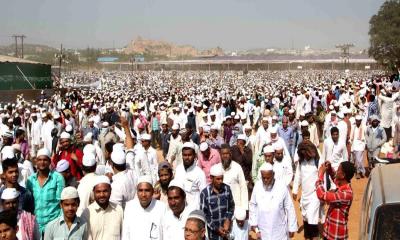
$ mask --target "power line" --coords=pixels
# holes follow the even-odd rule
[[[24,38],[26,38],[26,36],[24,35],[18,35],[14,34],[13,36],[12,34],[12,38],[14,38],[15,42],[15,57],[19,57],[24,58]],[[18,39],[20,39],[21,43],[21,54],[19,54]]]

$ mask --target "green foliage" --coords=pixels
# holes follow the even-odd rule
[[[370,28],[369,32],[370,38],[370,42],[369,55],[375,59],[381,64],[391,69],[400,69],[400,0],[390,0],[383,3],[383,4],[377,14],[371,17],[370,22]]]

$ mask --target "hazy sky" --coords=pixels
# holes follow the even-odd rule
[[[352,42],[359,48],[365,48],[369,46],[368,33],[370,17],[377,12],[384,0],[2,0],[0,11],[0,45],[11,43],[11,34],[22,33],[27,35],[26,42],[59,46],[62,42],[66,48],[105,47],[122,47],[139,35],[145,38],[164,40],[180,44],[189,44],[199,48],[207,48],[220,46],[228,50],[275,47],[290,48],[293,42],[294,48],[303,48],[306,44],[314,48],[333,48],[336,43]]]

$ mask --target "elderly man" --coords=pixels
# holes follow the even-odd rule
[[[195,152],[195,145],[191,142],[187,142],[183,145],[182,152],[183,163],[176,167],[175,179],[183,182],[184,189],[186,194],[187,202],[192,203],[194,208],[198,208],[199,204],[200,196],[200,192],[207,186],[206,182],[206,178],[204,172],[196,165],[195,160],[196,155]]]
[[[35,204],[35,210],[34,212],[38,222],[40,231],[43,232],[47,224],[51,221],[58,217],[61,213],[59,202],[62,190],[65,185],[63,176],[55,171],[50,170],[50,152],[45,148],[39,150],[37,155],[36,162],[37,173],[34,174],[29,177],[26,187],[33,195],[34,200]]]
[[[380,125],[379,127],[380,120],[377,115],[372,115],[370,118],[371,125],[367,127],[366,134],[365,132],[367,150],[368,156],[368,160],[369,170],[371,170],[374,166],[374,158],[378,157],[380,150],[382,146],[387,140],[387,138],[385,130]]]
[[[77,210],[79,205],[79,197],[76,188],[70,186],[65,188],[64,188],[61,194],[60,206],[62,207],[63,215],[55,219],[47,225],[45,231],[44,240],[51,240],[59,238],[68,239],[87,239],[87,225],[85,221],[76,215]]]
[[[137,197],[127,203],[124,213],[122,240],[145,239],[162,239],[162,222],[166,209],[165,204],[153,198],[154,191],[153,187],[152,176],[141,176],[138,181],[137,188]]]
[[[219,165],[214,165],[210,171],[211,179],[211,183],[206,188],[202,190],[200,197],[200,208],[204,213],[206,217],[208,235],[209,239],[218,240],[226,239],[230,234],[232,223],[232,219],[235,207],[235,205],[230,187],[223,182],[223,168]]]
[[[250,189],[252,189],[253,184],[251,175],[253,160],[253,153],[250,148],[246,146],[247,138],[245,134],[240,134],[237,140],[237,144],[231,147],[232,160],[236,162],[242,167],[245,177],[245,178],[248,183],[249,190]]]
[[[207,142],[202,142],[200,145],[200,152],[198,155],[198,159],[197,163],[199,167],[203,170],[205,174],[207,179],[207,183],[211,183],[210,173],[210,169],[212,166],[221,162],[220,154],[219,154],[218,150],[214,149],[209,146]]]
[[[83,152],[71,143],[71,136],[68,132],[63,132],[60,136],[59,142],[60,146],[60,151],[54,155],[53,160],[53,165],[57,165],[58,161],[62,160],[63,159],[67,160],[69,164],[72,176],[73,176],[79,181],[82,177],[82,162]]]
[[[296,215],[293,203],[290,196],[287,186],[283,183],[275,180],[274,175],[273,167],[270,163],[266,163],[260,168],[261,174],[261,180],[256,182],[251,198],[249,206],[249,222],[252,231],[257,233],[257,237],[262,240],[273,239],[282,240],[291,238],[298,229]]]
[[[205,227],[206,225],[206,219],[204,213],[200,210],[193,210],[189,215],[186,222],[184,230],[184,234],[185,240],[205,240],[206,231]]]
[[[88,226],[88,240],[104,239],[117,240],[121,239],[122,226],[123,218],[123,210],[121,206],[117,204],[110,202],[111,190],[111,186],[109,178],[105,176],[98,176],[94,185],[93,190],[94,197],[95,201],[86,208],[83,212],[81,218],[84,219]]]
[[[186,195],[181,181],[172,180],[169,185],[168,190],[168,204],[169,208],[166,212],[163,221],[162,226],[163,240],[167,240],[184,239],[184,229],[186,221],[190,213],[194,210],[191,206],[191,204],[186,202]]]
[[[20,193],[14,188],[7,188],[2,192],[1,197],[1,203],[4,211],[13,211],[17,213],[17,218],[19,230],[17,233],[17,237],[22,240],[29,239],[40,239],[40,234],[38,224],[34,215],[19,208],[19,203]]]
[[[240,207],[246,210],[248,209],[248,192],[246,180],[242,169],[240,165],[236,162],[232,161],[232,157],[230,148],[228,144],[222,144],[221,147],[221,156],[222,162],[216,165],[222,168],[224,173],[223,178],[223,182],[231,188],[235,204],[236,207]]]

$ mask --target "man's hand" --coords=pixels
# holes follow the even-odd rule
[[[293,238],[294,236],[294,232],[289,232],[289,238]]]
[[[128,121],[125,116],[120,116],[120,122],[122,127],[125,128],[129,127],[129,125]]]
[[[324,164],[322,164],[319,169],[319,176],[323,175],[326,171],[326,165]]]
[[[230,219],[225,219],[223,225],[223,229],[226,231],[224,232],[229,232],[231,226],[231,222]]]
[[[221,227],[217,230],[218,235],[222,237],[225,237],[226,233],[224,229]]]

